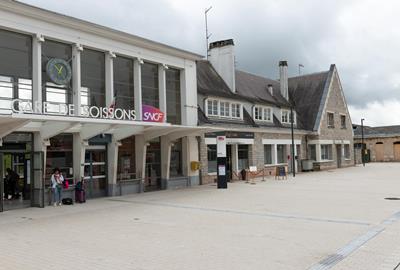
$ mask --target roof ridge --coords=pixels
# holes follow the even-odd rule
[[[325,70],[327,71],[322,71],[311,73],[300,75],[289,77],[289,79],[299,78],[306,77],[310,76],[317,75],[325,73],[329,73],[331,71],[329,70]]]
[[[274,82],[279,83],[279,80],[276,80],[271,78],[265,77],[261,75],[256,74],[246,71],[241,70],[239,69],[235,69],[235,72],[240,72],[256,77],[269,80],[276,81]]]

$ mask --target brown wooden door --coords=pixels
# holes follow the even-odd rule
[[[395,161],[400,161],[400,142],[396,142],[396,144],[395,142],[393,146],[394,152],[394,157]]]
[[[379,162],[384,161],[384,144],[382,143],[376,143],[375,148],[375,161]]]

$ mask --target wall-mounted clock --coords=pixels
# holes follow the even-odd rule
[[[69,83],[72,77],[72,71],[70,66],[66,60],[56,58],[52,58],[47,62],[46,69],[48,75],[52,82],[53,82],[58,85],[65,85]]]

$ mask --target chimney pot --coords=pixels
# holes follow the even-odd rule
[[[218,41],[210,43],[210,47],[208,60],[217,72],[225,82],[232,92],[234,93],[236,92],[235,69],[235,65],[234,44],[233,39],[226,40]]]
[[[288,90],[288,65],[287,61],[280,61],[279,64],[280,83],[280,91],[283,97],[287,100],[289,99]]]
[[[269,93],[273,96],[273,85],[272,84],[268,84],[267,88],[268,88]]]

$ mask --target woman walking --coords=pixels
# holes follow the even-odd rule
[[[52,190],[53,194],[53,202],[54,206],[61,206],[62,202],[62,193],[64,178],[58,168],[55,168],[53,173],[51,177]]]

